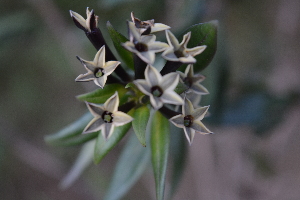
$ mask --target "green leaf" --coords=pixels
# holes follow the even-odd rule
[[[172,170],[170,175],[171,179],[170,184],[171,186],[169,195],[169,199],[172,199],[173,195],[174,195],[182,177],[184,170],[186,162],[187,150],[187,143],[183,129],[173,126],[171,126],[171,136],[170,153],[170,157],[169,161],[170,161],[169,165],[171,165]]]
[[[112,135],[109,139],[105,140],[101,133],[98,137],[98,139],[97,137],[94,153],[94,161],[97,165],[99,163],[115,145],[123,138],[130,128],[131,126],[131,122],[122,126],[117,127],[116,126]],[[133,110],[132,110],[127,113],[131,116],[133,115]]]
[[[150,112],[149,108],[145,105],[145,106],[140,107],[136,109],[133,116],[134,120],[132,122],[133,128],[136,135],[141,144],[145,147],[146,147],[146,136],[145,138],[147,123],[149,119],[150,113]]]
[[[169,149],[170,139],[170,133],[169,122],[161,113],[157,111],[154,116],[153,119],[151,129],[151,142],[152,160],[152,164],[154,173],[156,188],[156,194],[157,200],[163,200],[164,196],[164,187],[167,165],[168,153]]]
[[[124,148],[115,168],[114,174],[107,193],[105,196],[104,200],[117,200],[122,198],[139,178],[147,167],[150,160],[150,148],[142,147],[136,138],[134,134],[132,134],[129,139],[129,140]]]
[[[179,80],[179,82],[175,89],[174,90],[177,94],[181,94],[187,90],[188,88],[189,90],[189,87],[183,83],[182,84]]]
[[[216,52],[217,48],[217,33],[218,23],[217,19],[206,23],[202,23],[191,26],[191,27],[184,31],[180,38],[182,38],[184,34],[191,31],[191,38],[188,44],[188,48],[192,48],[193,47],[202,45],[206,45],[207,47],[202,53],[196,56],[195,57],[197,61],[194,65],[194,71],[197,72],[201,71],[209,65],[213,58]],[[182,68],[181,66],[180,70],[184,70],[183,66]]]
[[[128,67],[133,70],[134,68],[134,64],[133,57],[132,53],[125,49],[121,44],[129,40],[128,39],[120,33],[114,29],[110,22],[108,20],[107,25],[108,31],[115,47],[115,48],[120,56],[121,58],[127,66]]]
[[[79,144],[87,141],[96,137],[98,133],[92,133],[83,135],[82,132],[84,128],[89,122],[93,118],[91,114],[87,113],[80,118],[55,134],[45,136],[45,140],[48,144],[56,146],[67,146]]]
[[[74,164],[68,173],[63,179],[60,184],[60,188],[62,189],[66,189],[70,187],[79,177],[88,166],[92,163],[93,159],[94,148],[95,144],[95,140],[93,140],[83,145],[83,146]]]
[[[84,94],[77,96],[78,99],[84,101],[90,102],[91,103],[102,104],[116,92],[114,91],[118,91],[119,98],[120,97],[122,97],[127,91],[127,90],[123,85],[119,84],[107,84],[102,90],[101,88],[89,93]],[[122,98],[120,98],[120,105],[122,105],[126,100]]]

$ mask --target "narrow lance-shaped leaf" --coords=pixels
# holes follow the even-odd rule
[[[97,139],[96,142],[94,153],[94,161],[97,165],[99,163],[116,144],[123,138],[130,128],[131,126],[131,122],[122,126],[116,127],[115,126],[114,131],[110,138],[106,140],[105,139],[102,135],[103,134],[99,134]],[[132,116],[133,114],[133,110],[132,110],[128,112],[128,115]]]
[[[152,160],[152,164],[154,173],[156,188],[156,194],[157,200],[163,200],[164,196],[164,192],[165,180],[167,165],[168,155],[170,140],[170,133],[169,122],[158,110],[154,115],[151,128],[151,144]]]
[[[48,135],[44,138],[47,143],[53,145],[62,145],[68,143],[68,141],[73,141],[74,139],[75,138],[80,137],[81,134],[84,128],[87,124],[92,118],[92,115],[89,113],[87,113],[74,122],[62,129],[58,132],[54,134]]]
[[[184,34],[191,31],[191,38],[188,44],[188,48],[191,48],[196,46],[205,45],[207,46],[205,50],[200,54],[196,56],[195,57],[197,61],[194,65],[194,71],[197,72],[201,71],[209,65],[213,58],[216,52],[217,48],[217,35],[218,21],[214,20],[209,22],[197,24],[190,27],[186,30],[184,32],[179,38],[182,38]],[[180,67],[180,71],[184,71],[185,67]]]
[[[120,157],[117,163],[115,171],[107,193],[104,199],[107,200],[117,200],[122,198],[139,178],[147,167],[150,160],[150,148],[145,148],[139,143],[134,134],[132,134],[129,139],[129,140],[124,148]]]
[[[120,97],[124,96],[124,94],[128,91],[123,85],[119,84],[108,84],[110,85],[106,85],[103,89],[98,89],[92,92],[84,94],[77,96],[78,99],[84,101],[91,102],[89,103],[103,104],[109,98],[117,91]],[[126,100],[122,98],[120,100],[120,105],[124,103]],[[124,102],[122,102],[123,100]]]
[[[74,164],[68,173],[63,179],[60,184],[60,188],[65,189],[69,188],[79,177],[88,166],[92,163],[93,159],[94,148],[95,144],[95,140],[89,142],[84,145],[83,146]]]
[[[130,69],[134,69],[133,58],[133,54],[124,48],[121,44],[126,42],[128,39],[120,33],[114,29],[110,22],[108,20],[107,24],[107,28],[114,45],[116,50],[121,58]]]
[[[134,117],[134,121],[132,123],[134,131],[140,143],[145,147],[146,147],[146,136],[145,138],[147,124],[149,119],[150,113],[150,112],[149,108],[145,105],[145,106],[140,107],[135,110],[133,117]]]

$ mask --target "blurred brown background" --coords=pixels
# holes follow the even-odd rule
[[[69,9],[84,15],[86,7],[93,8],[99,17],[99,26],[107,37],[105,24],[108,19],[122,34],[127,34],[125,19],[130,20],[130,12],[134,11],[136,16],[143,20],[152,19],[171,26],[173,32],[179,34],[190,25],[215,19],[219,20],[218,51],[212,63],[203,73],[207,78],[203,84],[212,94],[203,99],[203,105],[211,104],[211,117],[205,121],[207,126],[217,134],[209,136],[196,135],[193,145],[189,147],[188,160],[185,173],[174,199],[236,200],[243,199],[281,200],[286,199],[293,200],[300,199],[300,130],[300,103],[299,99],[300,87],[300,22],[300,1],[292,0],[213,0],[209,1],[199,0],[156,0],[152,1],[130,0],[86,0],[82,1],[54,0],[1,1],[0,12],[0,101],[0,199],[9,200],[56,199],[101,199],[106,191],[115,163],[122,148],[122,143],[114,150],[97,166],[91,165],[73,186],[64,192],[57,187],[61,179],[69,170],[79,151],[80,147],[52,147],[45,144],[43,137],[56,131],[78,118],[86,111],[85,105],[76,100],[75,96],[85,92],[87,88],[94,88],[92,84],[82,84],[73,82],[78,74],[83,72],[82,65],[75,59],[76,54],[85,59],[93,59],[95,51],[82,31],[75,27],[69,14]],[[155,199],[155,194],[151,168],[123,199]],[[168,189],[168,178],[165,187]]]

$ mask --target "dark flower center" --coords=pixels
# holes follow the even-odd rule
[[[175,50],[177,51],[174,51],[174,55],[175,54],[177,58],[184,57],[186,56],[184,55],[183,51],[179,50]]]
[[[183,82],[185,82],[183,83],[189,87],[191,87],[193,83],[193,82],[190,78],[186,77],[187,78],[184,78]]]
[[[151,93],[154,95],[152,96],[159,97],[163,94],[163,90],[158,86],[155,86],[151,88]]]
[[[142,43],[139,43],[139,42],[135,44],[135,48],[140,52],[143,52],[148,51],[148,46],[146,44]]]
[[[187,127],[191,127],[191,126],[193,122],[193,116],[189,115],[188,115],[184,117],[184,126]]]
[[[96,70],[95,68],[94,75],[97,79],[98,78],[103,76],[104,75],[104,71],[103,68],[97,68]]]
[[[103,119],[105,123],[112,123],[113,121],[113,114],[111,112],[105,111],[104,111],[102,115],[102,119]]]

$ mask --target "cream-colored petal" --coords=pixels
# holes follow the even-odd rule
[[[162,57],[167,60],[177,62],[179,62],[179,60],[175,54],[174,53],[174,49],[173,47],[171,48],[166,49],[162,54]]]
[[[165,30],[172,28],[171,27],[161,23],[155,23],[154,26],[151,27],[151,33],[152,33]]]
[[[180,45],[177,39],[171,31],[167,30],[166,29],[166,34],[167,40],[170,46],[177,50],[179,47],[180,49]]]
[[[96,78],[94,79],[94,83],[98,86],[103,89],[104,86],[107,80],[107,75],[103,75],[102,77]]]
[[[148,51],[160,52],[166,50],[169,46],[168,44],[161,42],[152,42],[154,43],[149,43],[148,46]]]
[[[193,56],[195,56],[201,53],[205,50],[207,46],[205,45],[201,45],[203,46],[199,46],[192,48],[186,49],[185,52],[190,55]]]
[[[180,114],[181,115],[177,115],[169,119],[170,123],[171,122],[176,126],[180,128],[184,128],[185,127],[184,124],[184,115]]]
[[[140,34],[137,29],[134,23],[132,22],[128,22],[128,26],[130,34],[130,40],[131,42],[136,41],[140,41]]]
[[[105,75],[107,75],[107,76],[111,74],[121,62],[117,61],[110,61],[106,62],[104,68],[103,66],[104,71],[103,69]]]
[[[161,98],[155,97],[152,95],[150,95],[150,100],[151,104],[155,110],[156,110],[160,109],[163,105],[163,102],[159,99]]]
[[[196,63],[196,59],[192,56],[190,55],[187,57],[182,57],[178,58],[180,62],[185,63],[189,63],[187,64],[192,63]]]
[[[195,132],[195,130],[188,127],[184,127],[184,131],[187,139],[190,145],[191,145],[192,142],[194,138]]]
[[[121,126],[126,124],[132,121],[133,119],[132,117],[125,113],[120,111],[117,111],[113,113],[113,122],[115,126]]]
[[[209,106],[206,106],[198,108],[193,111],[192,115],[194,118],[194,120],[202,120],[207,112],[209,108]]]
[[[157,86],[161,83],[162,79],[162,78],[161,74],[157,71],[158,70],[150,65],[149,64],[146,68],[145,73],[145,78],[147,82],[148,82],[151,87],[153,86]]]
[[[89,110],[93,116],[98,117],[100,116],[100,118],[105,110],[104,107],[99,105],[87,102],[86,103],[86,104]]]
[[[162,77],[162,81],[159,83],[161,88],[163,89],[163,91],[169,90],[173,91],[176,87],[178,84],[179,80],[179,76],[178,74],[174,72],[175,73],[170,73],[165,75]]]
[[[80,22],[80,25],[87,29],[89,28],[86,26],[86,20],[79,14],[71,10],[70,9],[70,14],[73,19],[74,17],[79,24]]]
[[[134,83],[138,88],[141,92],[147,95],[151,95],[151,87],[153,86],[149,85],[149,84],[146,80],[142,79],[137,79],[139,80],[135,80]]]
[[[83,131],[83,134],[90,133],[94,132],[99,131],[101,130],[104,123],[104,122],[101,117],[97,117],[99,118],[93,118],[85,128]]]
[[[102,134],[105,139],[107,139],[113,134],[114,128],[114,124],[112,123],[104,123],[102,130]]]
[[[186,75],[182,72],[180,71],[176,71],[177,74],[179,74],[180,80],[182,83],[183,81],[186,77]]]
[[[191,128],[195,130],[197,132],[195,133],[206,134],[212,134],[212,132],[200,121],[194,121],[192,124]]]
[[[94,10],[90,11],[89,12],[89,8],[87,6],[86,12],[87,16],[86,23],[86,27],[87,27],[89,32],[91,32],[91,30],[90,23],[93,11]]]
[[[116,93],[110,97],[104,104],[104,108],[105,110],[110,112],[113,113],[117,111],[119,105],[119,101],[118,92],[114,92]]]
[[[185,50],[187,46],[188,41],[189,42],[191,34],[191,32],[189,32],[187,33],[183,36],[183,39],[181,43],[180,42],[180,47],[183,47]]]
[[[145,62],[149,64],[153,64],[155,60],[155,53],[152,51],[146,51],[144,52],[140,52],[136,54]]]
[[[209,94],[209,92],[203,85],[199,84],[192,84],[192,86],[190,88],[192,91],[200,95],[204,95]]]
[[[161,97],[160,97],[162,102],[169,104],[180,105],[182,105],[184,102],[182,98],[177,93],[173,91],[167,91],[167,92],[165,91]]]
[[[94,63],[95,62],[89,61],[85,61],[87,60],[80,59],[81,62],[87,70],[87,71],[94,72],[96,67]]]
[[[193,70],[193,66],[194,65],[191,64],[187,65],[187,66],[185,70],[185,73],[183,73],[187,76],[185,77],[193,77],[194,75]]]
[[[84,82],[91,81],[95,79],[94,73],[90,72],[89,72],[85,74],[81,74],[74,80],[77,82]]]
[[[185,116],[189,115],[193,115],[193,113],[194,109],[192,104],[190,100],[186,98],[184,100],[184,106],[182,106],[182,112]]]
[[[128,41],[124,43],[123,42],[122,46],[129,51],[136,54],[140,53],[135,47],[135,45],[131,42]]]
[[[94,61],[93,61],[97,67],[101,67],[102,68],[105,64],[105,45],[103,45],[99,50],[95,56]]]
[[[141,36],[140,41],[140,42],[148,45],[148,43],[152,43],[156,40],[156,36],[154,35],[143,35],[145,36]]]

